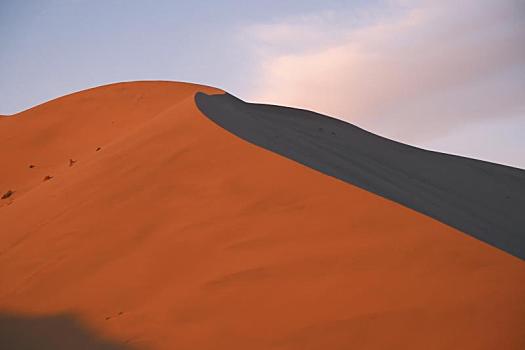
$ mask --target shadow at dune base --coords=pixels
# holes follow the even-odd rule
[[[80,349],[115,350],[131,350],[136,348],[113,340],[100,336],[72,315],[68,314],[64,314],[41,316],[22,315],[7,313],[0,313],[0,348],[14,350],[22,349],[27,350],[41,350]]]

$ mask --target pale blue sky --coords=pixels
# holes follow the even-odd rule
[[[316,0],[264,1],[221,0],[211,1],[170,1],[64,0],[30,1],[2,0],[0,4],[0,114],[12,114],[68,93],[117,81],[144,80],[167,80],[188,81],[220,87],[245,100],[288,105],[310,109],[344,119],[382,135],[419,146],[525,168],[525,37],[525,3],[520,0],[434,0],[320,1]]]
[[[78,0],[16,1],[2,0],[0,4],[0,113],[14,113],[46,100],[74,91],[117,81],[151,79],[187,81],[222,87],[229,91],[240,92],[251,83],[248,79],[256,65],[256,57],[240,44],[242,40],[240,30],[254,23],[278,21],[298,13],[313,13],[329,8],[345,8],[362,6],[359,1],[330,1],[304,0],[282,1],[248,1],[240,0],[218,1],[172,1]]]

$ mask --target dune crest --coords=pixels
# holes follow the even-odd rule
[[[199,93],[196,97],[196,103],[203,113],[219,125],[245,140],[353,185],[394,201],[443,222],[520,258],[525,260],[525,217],[522,212],[525,207],[525,170],[458,156],[424,150],[378,136],[345,122],[309,111],[277,106],[246,103],[228,94],[210,95]]]

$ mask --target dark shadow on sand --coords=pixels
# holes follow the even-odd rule
[[[403,205],[440,221],[520,258],[525,260],[525,170],[468,158],[424,150],[378,136],[343,121],[309,111],[277,106],[246,103],[229,94],[209,95],[199,93],[194,97],[198,108],[212,121],[244,140],[331,176]]]
[[[43,316],[20,315],[1,312],[0,315],[0,349],[11,350],[38,350],[85,349],[108,350],[130,350],[136,348],[98,335],[92,330],[72,315],[68,314],[63,314]]]

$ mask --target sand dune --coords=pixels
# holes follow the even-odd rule
[[[66,96],[0,121],[0,157],[5,170],[0,173],[0,192],[14,191],[12,195],[0,201],[0,312],[1,320],[16,320],[16,326],[28,324],[25,336],[43,340],[29,344],[13,337],[8,328],[0,334],[2,344],[24,344],[29,348],[69,348],[52,338],[47,344],[38,334],[40,328],[72,330],[79,337],[67,343],[79,347],[84,338],[88,348],[143,349],[524,349],[523,325],[525,321],[525,262],[418,212],[238,138],[203,115],[195,103],[195,93],[222,94],[221,90],[190,84],[163,82],[134,82],[109,85]]]

